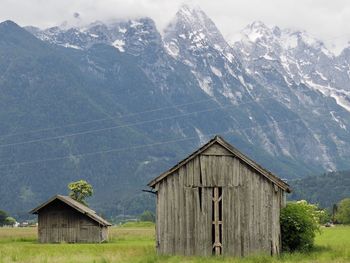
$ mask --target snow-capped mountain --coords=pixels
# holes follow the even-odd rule
[[[147,181],[176,162],[215,134],[220,134],[258,162],[284,178],[293,178],[333,170],[349,168],[348,161],[350,154],[350,93],[349,80],[350,47],[336,57],[322,43],[305,32],[266,26],[261,22],[255,22],[243,29],[239,40],[228,42],[213,22],[202,10],[184,5],[177,13],[162,33],[158,31],[152,18],[142,18],[105,23],[97,22],[78,28],[55,27],[43,30],[33,27],[22,28],[10,21],[0,23],[0,69],[0,96],[4,102],[0,111],[0,156],[4,163],[27,162],[33,166],[4,167],[4,184],[0,185],[0,193],[5,193],[15,178],[26,178],[16,191],[22,194],[1,196],[6,204],[15,199],[26,209],[56,187],[65,188],[65,181],[80,177],[90,179],[99,193],[107,193],[114,200],[104,207],[107,213],[135,201],[130,199],[130,193],[144,186]],[[81,154],[119,149],[138,149],[84,158]],[[34,161],[47,158],[56,160],[57,156],[70,156],[49,165]],[[46,182],[48,192],[42,193],[38,190],[42,181]],[[39,128],[40,132],[27,134],[20,132]],[[94,203],[102,203],[104,198],[97,195]],[[36,141],[51,135],[55,140]],[[10,152],[2,144],[15,146]],[[137,148],[143,144],[155,145],[153,147]],[[1,136],[15,132],[16,136]],[[89,122],[100,117],[103,121]],[[17,143],[30,140],[36,143]],[[66,127],[67,123],[79,124]],[[48,180],[48,173],[55,179]],[[80,135],[64,137],[72,133]],[[60,127],[52,130],[46,127]],[[144,196],[137,202],[144,202]]]
[[[348,51],[346,50],[339,56],[334,55],[318,40],[301,31],[283,30],[277,27],[269,27],[261,22],[254,22],[242,30],[240,40],[233,43],[228,43],[213,22],[202,10],[183,5],[161,36],[152,20],[148,18],[117,22],[109,24],[98,22],[83,28],[60,29],[56,27],[43,30],[29,30],[40,39],[61,46],[86,50],[96,44],[108,44],[123,52],[139,57],[139,63],[153,83],[158,85],[160,90],[173,89],[173,95],[182,90],[175,85],[171,88],[167,81],[179,63],[187,67],[198,87],[218,104],[237,106],[242,104],[238,118],[236,108],[225,107],[224,111],[227,119],[221,130],[227,131],[232,130],[251,143],[260,147],[273,156],[285,156],[292,159],[301,159],[313,165],[320,165],[327,170],[335,170],[339,165],[339,160],[350,153],[347,147],[350,142],[348,134],[350,102]],[[198,135],[208,133],[198,124],[195,128]],[[254,126],[258,128],[246,129]]]
[[[113,46],[121,52],[124,52],[124,45],[128,44],[129,52],[136,55],[141,48],[151,42],[159,40],[159,33],[156,31],[154,23],[151,19],[145,18],[144,19],[132,20],[112,23],[110,24],[105,24],[101,22],[95,22],[83,28],[69,28],[67,29],[58,27],[54,27],[43,30],[33,27],[28,27],[27,30],[34,34],[38,38],[49,43],[75,49],[87,49],[96,44],[109,44]]]
[[[316,160],[322,162],[322,166],[327,169],[336,169],[337,165],[333,160],[334,152],[332,148],[336,148],[336,153],[343,153],[348,151],[342,147],[350,141],[346,135],[349,122],[348,106],[349,94],[344,86],[346,82],[348,65],[341,67],[346,74],[346,77],[337,77],[344,82],[333,84],[335,80],[328,71],[335,63],[339,64],[339,58],[335,58],[324,46],[321,42],[316,40],[301,32],[283,31],[277,27],[269,28],[260,22],[254,22],[242,31],[241,41],[228,45],[212,21],[201,11],[184,7],[178,12],[176,17],[165,31],[164,41],[170,55],[190,66],[199,83],[200,87],[209,95],[217,98],[221,95],[229,99],[233,104],[259,98],[271,98],[267,104],[276,104],[271,113],[267,108],[264,101],[255,103],[256,109],[251,112],[246,111],[246,122],[250,122],[254,125],[259,124],[268,124],[271,130],[264,129],[241,132],[241,134],[251,142],[257,143],[272,155],[284,155],[294,158],[301,153],[306,161],[312,163]],[[290,118],[301,120],[291,125],[278,123],[278,112],[290,111]],[[266,119],[262,121],[263,113],[267,113]],[[303,130],[304,136],[300,138],[300,130]],[[257,118],[252,116],[258,112]]]
[[[277,27],[270,28],[260,22],[255,22],[245,28],[242,32],[242,40],[232,44],[241,55],[244,65],[249,68],[256,60],[260,59],[277,62],[281,65],[286,81],[291,80],[298,84],[302,83],[310,88],[320,92],[324,95],[334,98],[339,105],[348,110],[350,109],[349,92],[350,87],[349,82],[349,65],[346,61],[346,54],[343,53],[339,56],[335,56],[326,48],[322,42],[310,36],[305,32],[286,30],[282,30]]]
[[[332,160],[333,151],[341,155],[345,154],[344,147],[348,142],[349,114],[350,109],[349,76],[349,65],[347,61],[345,51],[339,56],[333,55],[324,45],[321,41],[309,36],[306,32],[283,30],[277,27],[269,27],[260,22],[255,22],[243,29],[241,40],[232,44],[248,74],[252,76],[272,94],[276,94],[281,98],[280,102],[295,112],[305,120],[305,124],[313,130],[314,136],[318,143],[323,154],[323,161],[329,164],[329,169],[336,169],[337,165]],[[318,124],[311,128],[310,124],[316,120]]]

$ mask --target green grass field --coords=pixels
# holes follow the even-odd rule
[[[46,262],[51,263],[58,262],[62,263],[73,262],[139,262],[208,262],[257,262],[261,263],[278,262],[350,262],[350,227],[345,227],[323,228],[321,234],[317,236],[315,249],[309,253],[282,254],[280,257],[260,256],[251,257],[243,259],[225,258],[173,257],[158,257],[155,252],[154,245],[154,225],[143,223],[135,223],[125,225],[121,227],[113,227],[110,231],[110,242],[103,244],[38,244],[36,238],[36,228],[0,228],[0,263],[11,262],[23,262],[27,263]]]

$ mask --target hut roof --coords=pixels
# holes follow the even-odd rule
[[[93,220],[104,226],[111,226],[111,223],[110,223],[98,215],[97,215],[95,211],[80,203],[68,196],[59,195],[55,195],[47,201],[30,211],[30,213],[34,214],[38,214],[39,210],[45,207],[51,203],[56,200],[59,200],[81,213],[89,217]]]
[[[242,153],[226,141],[220,136],[215,136],[214,138],[184,159],[170,169],[160,175],[152,180],[152,181],[148,183],[148,186],[153,187],[159,182],[169,175],[206,150],[214,144],[217,143],[226,149],[230,152],[237,158],[248,165],[258,173],[265,177],[276,185],[283,190],[289,193],[292,191],[289,185],[278,177],[249,158]]]

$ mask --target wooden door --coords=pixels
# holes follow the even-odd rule
[[[49,242],[56,243],[60,242],[59,235],[59,224],[58,226],[59,221],[57,212],[51,212],[49,215],[49,228],[50,226],[49,235]]]
[[[79,237],[80,242],[88,242],[89,238],[89,227],[85,221],[86,220],[80,220]]]
[[[222,203],[222,188],[220,187],[213,187],[212,190],[212,249],[213,247],[212,254],[215,255],[221,255],[223,246],[222,247],[223,237],[223,218]]]
[[[60,216],[60,220],[61,219],[59,223],[60,231],[61,233],[60,242],[70,242],[69,236],[68,221],[68,212],[62,211]]]
[[[194,194],[193,196],[199,198],[195,198],[195,204],[194,208],[196,211],[194,219],[195,221],[195,254],[204,256],[217,255],[221,255],[223,251],[223,228],[225,223],[222,218],[223,213],[222,212],[222,187],[199,187],[197,188],[193,188]]]

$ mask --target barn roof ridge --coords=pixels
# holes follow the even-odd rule
[[[149,187],[153,187],[159,182],[185,164],[203,152],[210,147],[215,143],[219,144],[230,152],[236,157],[245,163],[259,173],[272,182],[280,188],[290,193],[291,189],[289,185],[271,172],[264,168],[260,165],[245,155],[225,140],[221,136],[217,135],[212,139],[210,140],[188,156],[184,159],[179,162],[174,166],[158,176],[151,181],[147,184]]]
[[[107,221],[97,214],[95,211],[88,207],[82,204],[68,196],[60,195],[55,195],[45,202],[30,211],[30,213],[34,214],[38,213],[39,210],[48,205],[55,200],[60,200],[74,209],[87,216],[104,226],[111,226],[112,224]]]

